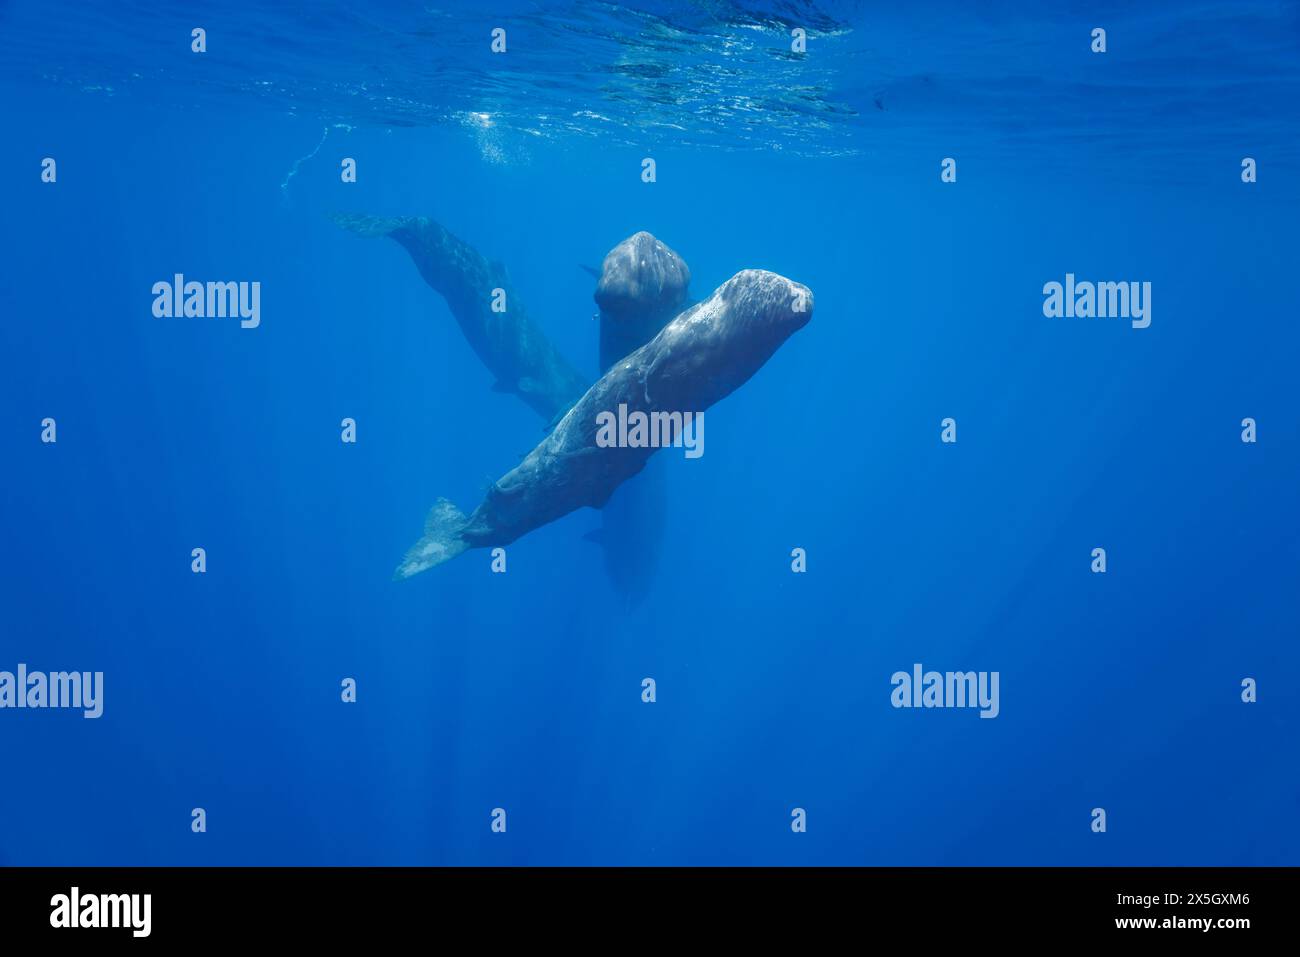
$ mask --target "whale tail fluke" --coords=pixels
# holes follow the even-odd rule
[[[440,498],[430,511],[426,519],[424,534],[407,552],[394,575],[395,580],[407,579],[421,572],[446,562],[467,550],[471,546],[459,535],[469,520],[455,505],[445,498]]]

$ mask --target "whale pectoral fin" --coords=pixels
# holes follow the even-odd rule
[[[469,520],[450,500],[441,497],[431,509],[426,519],[424,534],[407,552],[394,574],[394,580],[405,579],[450,560],[468,549],[470,545],[459,536]]]

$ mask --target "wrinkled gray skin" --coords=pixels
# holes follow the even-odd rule
[[[620,243],[605,256],[594,297],[600,311],[600,365],[602,373],[624,357],[644,345],[685,307],[691,272],[682,258],[671,248],[643,230]],[[638,476],[622,485],[601,510],[601,528],[587,537],[602,544],[606,574],[630,606],[640,601],[646,594],[659,564],[667,506],[667,460],[651,458]]]
[[[617,363],[573,406],[551,433],[519,465],[496,482],[469,519],[444,498],[435,505],[428,518],[424,537],[409,550],[394,577],[406,578],[451,559],[467,549],[509,544],[528,532],[584,506],[601,508],[620,484],[642,469],[655,448],[601,448],[596,445],[597,414],[625,404],[629,411],[704,411],[748,380],[790,335],[805,325],[812,316],[812,294],[806,287],[763,270],[744,270],[720,287],[709,299],[684,311],[645,345]]]
[[[471,347],[497,380],[493,390],[515,394],[550,423],[587,390],[588,381],[576,372],[527,315],[520,297],[516,294],[503,266],[488,259],[433,220],[422,217],[383,218],[340,213],[331,218],[341,227],[364,236],[389,236],[406,248],[426,282],[442,295]],[[506,313],[492,312],[492,290],[500,287],[506,293]]]

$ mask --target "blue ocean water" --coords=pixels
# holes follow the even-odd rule
[[[0,863],[40,864],[1299,864],[1300,417],[1295,229],[1300,197],[1300,6],[1270,2],[907,5],[672,2],[636,4],[319,4],[310,12],[247,2],[160,11],[145,5],[1,3],[5,268],[0,271],[0,434],[4,471],[1,669],[103,671],[104,713],[0,709]],[[345,233],[327,217],[338,212],[430,216],[507,269],[531,316],[586,377],[599,375],[591,275],[614,244],[645,228],[686,258],[700,299],[742,268],[768,268],[812,288],[816,313],[749,382],[709,411],[705,456],[660,452],[667,483],[661,554],[637,603],[609,582],[586,508],[510,544],[505,575],[479,550],[402,583],[391,573],[439,495],[468,509],[544,435],[536,415],[494,382],[398,244]],[[151,286],[174,276],[261,282],[261,324],[153,317]],[[1000,673],[1000,711],[893,708],[891,676],[913,667]],[[1043,286],[1065,278],[1151,282],[1151,323],[1043,316]],[[357,421],[357,443],[339,441],[344,417]],[[356,159],[357,182],[340,180],[342,158]]]

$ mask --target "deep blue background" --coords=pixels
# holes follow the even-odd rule
[[[192,107],[11,79],[5,81],[4,266],[0,271],[0,445],[3,467],[0,669],[105,671],[105,714],[0,711],[0,859],[9,864],[490,863],[1299,864],[1300,413],[1295,161],[1186,107],[1158,111],[1171,150],[1127,149],[1109,135],[1107,108],[1072,116],[1084,137],[1040,135],[1032,147],[937,128],[894,146],[864,133],[855,155],[544,139],[513,159],[463,125],[340,127],[282,184],[322,137],[322,120],[230,96]],[[584,510],[511,546],[507,575],[492,575],[481,551],[402,584],[389,577],[438,495],[467,508],[542,435],[533,412],[492,385],[439,300],[395,243],[346,235],[324,218],[330,210],[431,215],[508,268],[533,317],[587,375],[597,372],[590,265],[633,230],[648,229],[687,258],[699,297],[745,266],[774,269],[813,288],[817,313],[746,386],[709,412],[704,458],[672,457],[664,560],[647,603],[629,613],[607,582]],[[1001,716],[891,709],[889,675],[918,661],[933,669],[1001,671]],[[196,280],[260,280],[263,325],[152,318],[150,286],[179,271]],[[1043,318],[1041,286],[1065,275],[1153,283],[1153,324]],[[1030,94],[1021,109],[1048,131],[1060,103]],[[939,158],[959,157],[958,183],[939,183]],[[358,158],[359,183],[339,182],[339,157]],[[1239,182],[1244,155],[1260,159],[1260,182]],[[39,182],[41,157],[58,158],[58,184]],[[791,547],[808,548],[808,574],[789,572]],[[344,415],[360,423],[355,447],[338,441]],[[1085,41],[1058,69],[1089,70]],[[943,417],[958,419],[959,443],[939,444]],[[640,182],[641,156],[657,157],[659,182]],[[38,441],[43,417],[58,419],[58,445]],[[1243,676],[1259,680],[1258,704],[1238,700]],[[190,574],[192,547],[208,549],[208,574]],[[1238,440],[1244,416],[1259,421],[1258,445]],[[357,678],[359,703],[340,703],[339,681]],[[1295,108],[1282,96],[1259,111],[1284,120]],[[489,833],[495,806],[509,811],[507,835]],[[642,677],[657,678],[659,702],[640,702]],[[1108,833],[1089,831],[1094,806],[1108,809]],[[1095,546],[1110,555],[1105,576],[1088,571]],[[808,833],[790,832],[794,806],[808,809]],[[202,806],[209,832],[190,833],[190,808]]]

